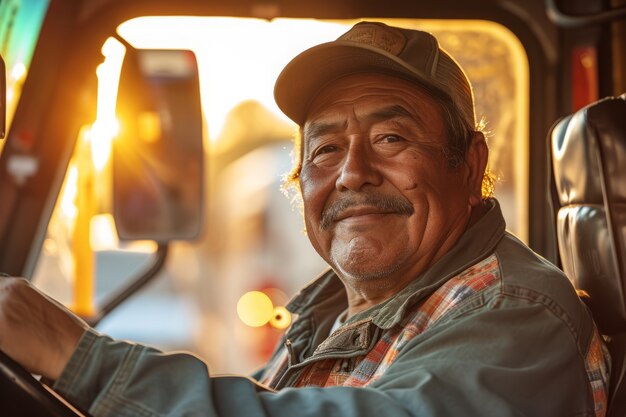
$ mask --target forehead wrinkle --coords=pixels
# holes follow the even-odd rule
[[[425,121],[420,114],[416,113],[412,113],[403,106],[398,104],[394,104],[374,111],[364,116],[365,119],[373,123],[395,119],[409,119],[416,122],[421,125],[424,125]]]
[[[328,107],[333,107],[328,105],[325,111],[321,113],[321,118],[318,114],[317,120],[314,116],[313,120],[305,122],[303,130],[303,140],[308,140],[323,136],[327,134],[344,130],[348,127],[348,120],[344,120],[343,118],[333,120],[332,116],[328,121],[328,114],[333,115],[334,112],[328,111]],[[354,108],[351,113],[354,117]],[[332,104],[337,106],[337,103]]]

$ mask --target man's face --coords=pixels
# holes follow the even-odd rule
[[[303,129],[303,158],[300,179],[307,232],[314,247],[348,285],[353,287],[378,281],[378,285],[403,286],[448,251],[464,231],[469,219],[472,205],[480,203],[480,184],[471,162],[454,169],[450,168],[443,151],[446,142],[440,110],[429,95],[410,82],[392,77],[376,74],[356,74],[341,78],[328,85],[313,102]]]

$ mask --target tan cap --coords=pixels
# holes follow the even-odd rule
[[[474,103],[471,85],[464,72],[454,59],[439,47],[437,39],[427,32],[392,27],[378,22],[360,22],[334,41],[315,46],[301,53],[288,63],[278,77],[274,89],[275,100],[279,107],[287,116],[300,125],[304,123],[310,104],[325,85],[343,76],[356,73],[372,72],[393,75],[435,88],[449,96],[462,116],[472,129],[475,125]]]

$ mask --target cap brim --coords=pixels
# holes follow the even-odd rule
[[[275,84],[274,95],[278,107],[291,119],[300,125],[304,124],[311,103],[325,85],[344,76],[357,73],[370,72],[380,73],[393,75],[414,80],[422,84],[442,90],[440,86],[434,85],[432,80],[406,64],[393,55],[367,45],[359,44],[349,41],[335,41],[318,45],[303,52],[290,61],[279,75]]]

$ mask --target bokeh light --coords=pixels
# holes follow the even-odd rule
[[[286,329],[291,323],[291,315],[285,307],[281,306],[274,307],[273,315],[269,323],[273,327],[280,330]]]
[[[251,291],[244,294],[239,300],[237,304],[237,314],[241,321],[247,325],[253,327],[259,327],[268,323],[273,318],[274,308],[272,302],[268,296],[262,292],[258,291]]]

